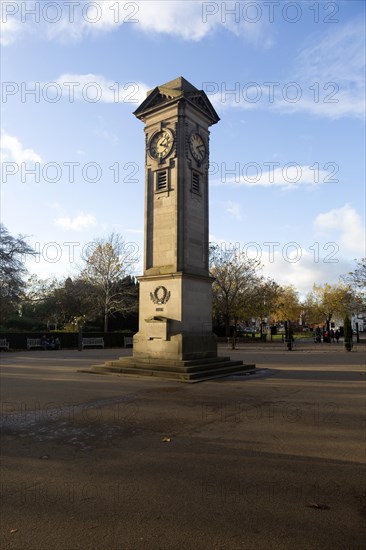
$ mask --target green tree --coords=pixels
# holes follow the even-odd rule
[[[281,288],[276,282],[271,279],[266,279],[262,277],[258,277],[256,282],[251,289],[249,302],[251,306],[251,317],[255,317],[259,321],[260,331],[262,336],[264,320],[270,317],[274,311]]]
[[[272,313],[272,317],[274,321],[279,322],[290,321],[294,321],[298,322],[302,311],[303,307],[299,300],[299,296],[298,293],[293,285],[283,287],[279,287],[275,301]]]
[[[352,328],[351,321],[348,315],[346,315],[344,319],[344,342],[345,348],[347,351],[351,351],[353,346],[352,337]]]
[[[90,296],[93,289],[89,283],[80,278],[72,279],[71,277],[67,277],[64,281],[61,287],[57,289],[57,296],[58,304],[64,320],[65,325],[67,325],[76,329],[80,320],[86,318],[90,308],[89,304],[90,300]]]
[[[257,271],[260,265],[257,260],[248,259],[246,255],[236,250],[232,251],[227,251],[218,245],[210,245],[210,273],[214,280],[212,289],[213,293],[213,310],[214,314],[217,319],[222,319],[224,323],[226,336],[230,336],[230,320],[236,321],[248,315],[251,291],[258,281]]]
[[[125,314],[129,313],[137,308],[136,295],[135,289],[131,285],[131,276],[133,269],[133,262],[137,262],[137,258],[131,258],[130,249],[119,234],[111,234],[105,239],[98,239],[88,249],[83,257],[84,265],[81,270],[79,279],[89,288],[87,307],[89,314],[103,315],[104,332],[108,331],[109,318],[117,312]]]
[[[61,283],[55,278],[43,279],[34,274],[26,281],[26,287],[20,310],[20,316],[24,319],[32,319],[35,326],[42,325],[47,325],[48,329],[52,323],[57,330],[57,325],[62,322],[56,298],[56,292]]]
[[[40,324],[56,330],[67,323],[74,324],[75,318],[82,317],[87,312],[87,301],[89,300],[90,290],[88,286],[81,280],[74,281],[69,277],[64,280],[59,280],[55,278],[49,279],[40,279],[35,274],[28,279],[25,297],[22,302],[21,312],[22,318],[33,319],[36,324]]]
[[[344,316],[352,313],[356,306],[357,301],[357,297],[350,287],[350,286],[343,283],[332,285],[326,283],[323,285],[318,285],[314,284],[312,292],[307,296],[306,305],[307,314],[310,318],[312,323],[325,323],[329,332],[331,320],[336,316],[343,318]]]
[[[26,237],[21,235],[16,237],[12,236],[3,224],[0,224],[0,238],[1,242],[0,249],[0,276],[1,284],[0,291],[2,323],[6,321],[12,313],[18,310],[21,300],[24,295],[25,287],[25,277],[27,273],[25,262],[27,256],[34,256],[37,254],[29,244],[25,241]]]

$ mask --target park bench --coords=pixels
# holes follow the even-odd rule
[[[45,347],[41,344],[41,339],[39,338],[27,338],[27,350],[29,350],[32,348],[41,348]]]
[[[87,346],[101,346],[103,349],[104,347],[104,339],[101,337],[95,337],[93,338],[82,338],[82,349]]]
[[[9,349],[10,346],[9,341],[8,343],[5,337],[4,339],[0,339],[0,349],[10,350]]]
[[[129,345],[133,346],[133,337],[124,337],[124,347],[127,347]]]
[[[29,350],[32,348],[41,348],[45,350],[52,350],[57,349],[55,350],[61,349],[61,345],[59,340],[53,341],[46,341],[46,343],[43,339],[39,338],[27,338],[27,350]]]

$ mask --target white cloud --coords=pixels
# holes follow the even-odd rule
[[[36,163],[36,162],[41,163],[42,159],[40,155],[30,148],[25,148],[16,136],[11,136],[4,132],[1,135],[0,141],[1,161],[14,162],[18,164],[29,161]]]
[[[177,37],[188,41],[199,41],[219,29],[224,28],[247,41],[263,49],[267,49],[273,46],[273,31],[265,16],[254,22],[255,14],[248,12],[243,15],[244,7],[238,2],[227,5],[223,3],[209,3],[188,0],[184,2],[180,0],[160,1],[156,0],[131,2],[122,0],[101,0],[92,2],[82,0],[77,3],[60,3],[59,21],[49,22],[56,17],[55,8],[43,11],[41,2],[35,2],[40,13],[40,21],[37,25],[30,17],[20,28],[20,11],[15,15],[9,15],[7,23],[8,27],[5,45],[13,43],[24,29],[44,35],[50,40],[57,40],[62,42],[79,41],[87,36],[116,31],[121,28],[131,28],[135,31],[151,34],[164,34]],[[228,13],[234,8],[237,13]]]
[[[267,82],[211,82],[205,89],[213,105],[221,111],[229,109],[254,110],[252,109],[277,110],[282,113],[293,113],[302,112],[332,119],[347,117],[364,119],[365,113],[365,35],[364,22],[355,20],[343,25],[339,23],[324,34],[313,34],[295,58],[295,68],[279,81]]]
[[[294,189],[303,186],[313,187],[327,183],[330,179],[330,172],[323,170],[318,170],[307,165],[301,166],[296,163],[292,163],[275,169],[274,166],[270,166],[268,170],[263,170],[260,165],[248,167],[248,174],[245,168],[238,163],[237,174],[226,178],[226,168],[222,165],[221,170],[220,178],[215,177],[211,177],[210,184],[214,186],[223,186],[270,187],[279,187],[285,190]],[[249,168],[253,168],[252,173],[249,172]],[[217,169],[220,173],[220,169],[217,164]],[[214,162],[211,166],[214,167]]]
[[[261,260],[263,264],[263,274],[272,278],[278,283],[284,285],[294,285],[303,298],[312,288],[314,283],[319,284],[326,282],[332,284],[336,284],[339,280],[340,276],[350,271],[353,266],[352,262],[342,258],[339,251],[330,258],[326,249],[321,244],[319,247],[320,255],[314,245],[309,249],[303,249],[299,243],[298,249],[294,249],[286,243],[282,244],[275,249],[275,253],[270,256],[268,252],[268,247],[263,247]]]
[[[198,41],[205,37],[211,30],[213,26],[210,22],[204,23],[202,20],[202,4],[198,2],[187,1],[183,2],[179,1],[152,1],[138,3],[139,9],[137,16],[139,22],[136,29],[148,33],[165,34],[177,36],[186,40]]]
[[[65,5],[61,20],[57,23],[46,26],[46,32],[47,36],[50,40],[57,39],[66,42],[72,40],[79,41],[90,34],[96,34],[114,31],[119,29],[119,27],[125,25],[132,26],[137,24],[134,20],[138,20],[137,14],[140,8],[137,9],[137,2],[132,2],[120,0],[102,0],[90,2],[87,0],[81,0],[77,6],[73,9],[72,17]]]
[[[225,205],[225,211],[237,220],[239,221],[242,219],[241,212],[241,208],[240,204],[232,201],[227,201]]]
[[[227,5],[223,3],[214,3],[191,1],[168,1],[151,1],[138,3],[139,11],[135,16],[139,21],[135,28],[146,33],[166,34],[176,36],[185,40],[200,41],[217,30],[223,28],[257,46],[266,49],[273,45],[269,25],[265,25],[265,18],[261,18],[255,23],[251,22],[254,16],[248,13],[248,17],[243,17],[243,6],[238,2]],[[228,13],[234,9],[235,13]]]
[[[345,204],[343,207],[319,214],[315,219],[314,224],[320,235],[332,238],[332,241],[337,241],[342,252],[354,253],[365,257],[366,238],[365,240],[365,228],[360,215],[350,204]]]
[[[95,102],[114,103],[123,103],[130,104],[137,107],[146,97],[147,91],[152,87],[140,82],[132,81],[128,81],[121,83],[106,79],[104,76],[92,73],[86,74],[78,74],[66,73],[59,76],[54,82],[59,85],[62,91],[62,95],[72,102],[76,100],[82,100],[91,103]]]
[[[8,46],[14,43],[19,39],[23,32],[23,28],[21,23],[17,19],[11,18],[5,20],[5,17],[3,17],[1,23],[0,44],[3,46]]]
[[[90,214],[85,214],[84,212],[80,212],[77,216],[73,218],[67,217],[61,217],[55,220],[55,225],[63,228],[69,230],[76,231],[80,231],[96,225],[96,219],[94,215]]]
[[[314,100],[317,91],[312,90],[312,97],[307,100],[296,103],[291,106],[292,110],[304,111],[325,116],[336,119],[345,116],[364,118],[365,114],[365,82],[364,78],[365,70],[365,30],[363,21],[354,20],[343,26],[339,24],[332,28],[320,38],[317,34],[313,38],[313,43],[307,46],[299,53],[296,62],[298,68],[294,75],[294,80],[300,84],[304,90],[311,85],[314,89],[315,83],[319,83],[319,101]],[[288,104],[282,106],[288,108]]]
[[[239,82],[237,82],[232,84],[228,82],[203,82],[203,88],[214,108],[222,112],[229,109],[234,109],[249,110],[258,109],[259,103],[257,102],[251,101],[251,98],[256,96],[250,96],[249,88],[245,88],[245,84],[243,85]],[[249,96],[249,101],[244,100]],[[245,120],[240,122],[246,124]],[[260,85],[258,83],[258,89],[260,89]]]

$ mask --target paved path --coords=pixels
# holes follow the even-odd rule
[[[366,498],[365,473],[365,346],[361,345],[352,353],[345,352],[342,346],[299,344],[292,353],[277,345],[244,346],[237,350],[220,349],[221,354],[255,362],[261,371],[257,376],[240,376],[192,385],[165,381],[128,379],[117,376],[101,376],[77,373],[77,369],[130,353],[132,350],[101,350],[1,353],[2,443],[2,483],[1,548],[34,550],[245,549],[362,549],[365,538]]]

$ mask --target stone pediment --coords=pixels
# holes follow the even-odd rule
[[[166,104],[181,100],[185,100],[189,102],[205,114],[210,119],[212,124],[217,123],[220,119],[204,91],[199,90],[182,77],[179,78],[157,87],[149,91],[146,98],[134,113],[136,117],[142,119],[148,112],[164,106]]]

